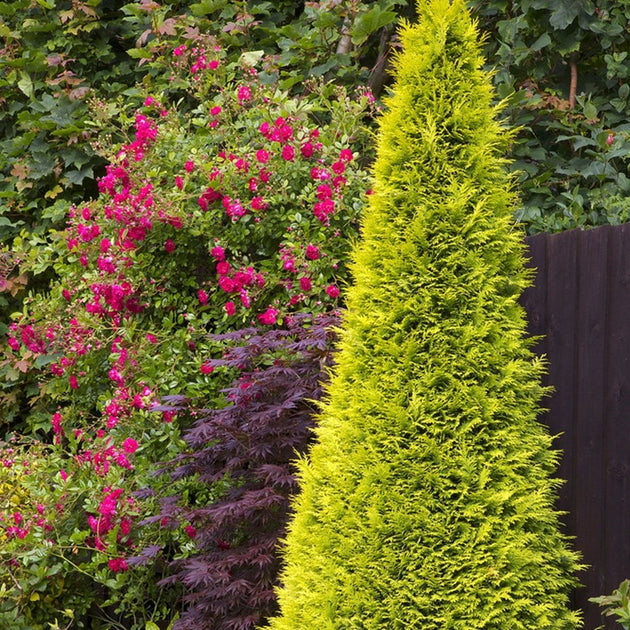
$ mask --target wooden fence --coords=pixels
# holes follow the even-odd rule
[[[576,230],[557,234],[542,234],[527,238],[532,266],[537,269],[535,286],[524,294],[522,302],[527,311],[531,335],[546,335],[535,348],[549,359],[548,382],[556,391],[545,403],[549,411],[541,418],[558,437],[557,445],[564,452],[558,475],[567,482],[560,491],[559,508],[567,512],[564,519],[567,532],[576,537],[576,545],[590,568],[579,576],[584,587],[574,593],[574,604],[585,612],[585,630],[593,630],[602,624],[599,606],[588,602],[589,597],[611,593],[623,579],[630,578],[630,225],[605,226],[585,231]],[[610,621],[606,628],[621,628]]]

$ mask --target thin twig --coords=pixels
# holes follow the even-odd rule
[[[570,78],[569,101],[569,108],[574,109],[576,101],[577,83],[578,78],[577,71],[577,66],[576,62],[575,57],[572,57],[570,61]]]

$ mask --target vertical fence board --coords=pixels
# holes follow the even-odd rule
[[[609,229],[604,228],[579,234],[578,262],[579,284],[577,318],[577,383],[575,417],[575,428],[574,481],[579,493],[574,507],[577,545],[583,554],[584,560],[589,566],[582,578],[588,591],[601,593],[605,592],[605,580],[600,554],[605,511],[604,500],[605,492],[603,463],[604,459],[604,408],[606,375],[608,281],[607,274],[608,261],[607,248]],[[584,601],[586,627],[596,627],[600,617],[599,608]]]
[[[576,345],[577,323],[574,318],[578,302],[578,242],[569,232],[548,236],[546,249],[547,311],[547,356],[549,363],[549,383],[553,386],[554,390],[548,402],[549,413],[542,419],[549,424],[552,434],[557,435],[556,445],[563,453],[557,475],[566,482],[560,489],[558,507],[566,513],[563,518],[568,532],[575,533],[575,513],[573,508],[575,501],[575,475],[573,470],[575,451],[575,426],[573,420],[575,416],[576,364]]]
[[[630,432],[630,224],[616,226],[612,232],[609,250],[609,331],[607,383],[605,406],[606,415],[605,458],[604,462],[606,485],[605,503],[603,507],[606,520],[602,540],[602,560],[605,579],[605,592],[611,592],[623,579],[630,578]]]
[[[528,259],[527,266],[534,270],[533,286],[524,292],[521,302],[527,313],[528,335],[540,338],[532,349],[539,355],[547,355],[547,277],[548,267],[546,254],[548,235],[543,233],[527,239],[526,255]]]

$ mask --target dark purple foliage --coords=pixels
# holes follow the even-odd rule
[[[231,344],[223,359],[207,361],[215,367],[226,366],[239,369],[239,376],[224,392],[229,403],[226,408],[198,411],[197,420],[185,437],[191,451],[173,463],[173,478],[196,476],[209,484],[230,480],[224,493],[216,502],[200,508],[183,508],[177,496],[163,502],[161,519],[186,519],[194,525],[199,552],[193,557],[173,563],[173,574],[165,582],[178,582],[184,586],[186,609],[175,626],[176,630],[250,630],[263,624],[276,609],[275,587],[279,569],[278,540],[284,536],[289,512],[289,498],[297,489],[292,463],[298,454],[305,454],[312,435],[315,402],[322,396],[322,380],[331,361],[333,329],[339,322],[335,316],[327,315],[313,319],[307,316],[297,316],[287,323],[286,329],[247,329],[214,337]],[[185,403],[180,399],[169,399],[169,403],[177,407]]]

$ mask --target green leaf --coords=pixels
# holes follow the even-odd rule
[[[20,71],[20,78],[17,84],[22,93],[29,98],[32,98],[34,92],[33,83],[30,76],[26,72]]]
[[[543,33],[532,45],[531,43],[530,49],[536,51],[540,50],[548,45],[552,42],[551,38],[548,33]]]
[[[55,354],[51,355],[38,355],[33,364],[35,368],[39,369],[54,362],[58,357],[58,355]]]
[[[81,105],[81,103],[77,101],[71,101],[65,96],[58,99],[55,107],[48,116],[43,117],[42,120],[52,120],[57,126],[62,128],[72,125],[75,121],[75,115],[77,110]]]
[[[125,90],[121,93],[125,96],[135,97],[139,97],[143,96],[143,92],[139,89],[136,87],[132,87],[130,88]]]
[[[565,30],[575,19],[579,15],[581,4],[572,0],[560,0],[556,9],[552,13],[549,20],[550,25],[556,30]]]
[[[258,50],[254,51],[250,51],[242,53],[240,59],[241,63],[248,66],[255,66],[260,60],[264,54],[264,50]]]
[[[626,100],[624,99],[618,98],[614,98],[610,100],[610,104],[616,111],[620,113],[625,109],[626,105]]]
[[[392,23],[396,20],[397,15],[394,11],[384,10],[377,6],[371,9],[366,13],[358,17],[354,24],[351,32],[353,44],[358,45],[362,44],[372,33],[383,27]]]
[[[65,178],[68,182],[73,184],[78,185],[82,184],[84,179],[93,177],[93,171],[91,167],[70,170],[65,173]]]
[[[133,48],[128,50],[127,53],[130,57],[138,59],[139,58],[146,58],[146,59],[150,58],[154,54],[150,48],[145,47],[143,48]]]
[[[197,17],[202,17],[222,9],[226,6],[228,0],[204,0],[201,2],[190,5],[190,10],[193,15]]]
[[[578,136],[574,138],[573,145],[574,150],[578,150],[586,146],[597,146],[597,144],[592,138],[583,136]]]
[[[593,120],[597,118],[597,114],[598,112],[596,106],[589,102],[585,104],[584,109],[584,114],[587,120]]]
[[[287,90],[304,80],[304,77],[299,75],[290,76],[283,79],[279,82],[279,87],[284,90]]]
[[[336,65],[337,65],[337,61],[335,57],[331,57],[324,63],[314,67],[311,70],[311,75],[317,77],[323,75],[330,70]]]

